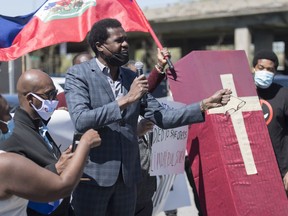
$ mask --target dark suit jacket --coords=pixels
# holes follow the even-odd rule
[[[52,154],[42,136],[39,134],[38,121],[33,121],[29,115],[22,109],[18,107],[13,118],[15,125],[15,127],[12,134],[7,140],[0,144],[0,149],[8,152],[12,152],[17,153],[23,155],[39,165],[39,166],[44,167],[56,173],[55,164],[58,160],[61,154],[58,148],[50,137],[50,143],[54,145],[55,149],[57,149],[56,153],[56,157]]]
[[[116,182],[120,170],[122,170],[122,174],[125,184],[129,186],[137,183],[140,177],[140,168],[139,151],[136,131],[138,116],[141,115],[150,120],[162,128],[171,128],[203,121],[204,118],[201,112],[199,103],[194,104],[175,110],[168,110],[161,106],[156,99],[147,93],[147,107],[142,107],[139,100],[128,106],[125,110],[121,111],[116,100],[106,77],[100,69],[95,60],[95,59],[70,67],[66,75],[65,95],[70,115],[77,131],[83,132],[91,128],[97,129],[102,140],[101,146],[90,150],[90,161],[86,166],[84,172],[95,180],[98,185],[103,186],[111,186]],[[127,94],[136,75],[133,71],[120,67],[120,75],[122,79],[123,93]]]

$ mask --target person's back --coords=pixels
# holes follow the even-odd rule
[[[3,216],[26,216],[26,207],[29,201],[13,195],[8,198],[0,202],[0,215]],[[6,152],[0,150],[0,157],[1,155],[2,154]]]
[[[24,199],[13,195],[7,199],[0,202],[0,215],[3,216],[26,216],[26,210],[28,202],[29,201]]]

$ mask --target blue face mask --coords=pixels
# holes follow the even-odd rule
[[[4,141],[10,137],[13,131],[14,127],[14,122],[12,119],[7,122],[0,120],[0,122],[1,122],[7,125],[8,130],[7,133],[3,133],[0,129],[0,143]]]
[[[274,73],[264,70],[258,70],[260,71],[255,71],[254,76],[254,81],[257,87],[258,86],[260,88],[264,89],[268,88],[272,84],[274,77]]]

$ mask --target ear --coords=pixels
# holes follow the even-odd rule
[[[24,97],[26,97],[26,99],[29,103],[30,105],[33,101],[33,96],[30,94],[28,94]]]
[[[96,45],[96,49],[100,52],[103,52],[102,44],[100,42],[96,42],[95,45]]]

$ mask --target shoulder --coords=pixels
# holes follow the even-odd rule
[[[95,58],[92,59],[88,61],[82,62],[83,63],[73,65],[69,68],[68,69],[67,73],[76,73],[80,71],[81,71],[82,74],[84,70],[85,71],[91,71],[95,70],[99,68],[97,65]]]
[[[126,73],[130,74],[134,76],[137,76],[137,73],[126,67],[122,66],[119,68],[122,68],[120,69]]]
[[[0,143],[0,150],[9,152],[10,151],[16,150],[17,147],[18,149],[19,144],[18,146],[18,141],[16,140],[18,140],[15,136],[15,131],[8,139]]]
[[[2,185],[3,181],[2,183],[3,178],[7,178],[5,179],[9,180],[11,176],[12,178],[16,173],[20,173],[24,171],[28,165],[30,166],[33,162],[23,156],[20,155],[15,153],[10,152],[0,153],[0,174],[1,172],[0,179],[1,179],[0,182]]]
[[[278,94],[280,99],[282,100],[283,99],[287,105],[288,103],[288,88],[286,87],[281,86],[281,88],[279,90],[279,94]]]
[[[13,172],[11,165],[13,164],[13,157],[12,159],[9,155],[9,153],[4,153],[0,152],[0,174],[1,172],[0,179],[0,199],[6,199],[9,194],[7,190],[7,182],[9,182],[10,172]]]
[[[20,157],[20,156],[14,153],[3,152],[3,150],[0,154],[0,173],[1,173],[0,177],[1,181],[0,182],[2,185],[3,181],[2,183],[3,178],[5,178],[9,177],[9,173],[13,172],[14,171],[14,167],[18,165],[21,165],[21,160],[19,164],[18,158]]]
[[[284,96],[288,97],[288,93],[287,95],[288,91],[288,88],[276,83],[273,83],[273,88],[277,90],[279,94],[283,95]]]
[[[124,67],[121,67],[120,71],[121,69],[121,72],[120,73],[127,77],[129,77],[133,79],[135,79],[137,77],[137,73],[133,71],[128,68]]]

